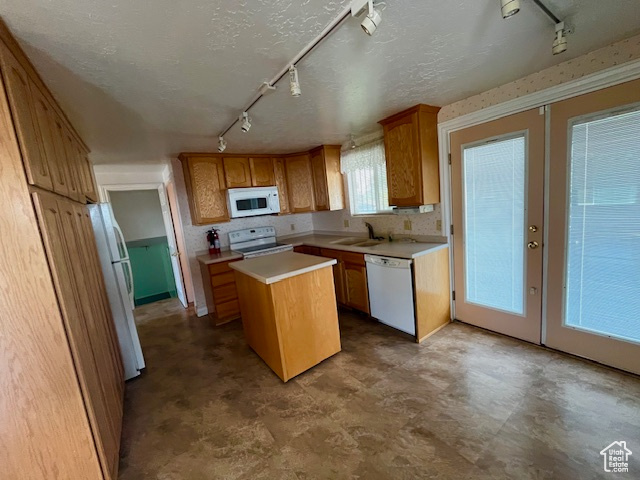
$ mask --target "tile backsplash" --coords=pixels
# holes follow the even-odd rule
[[[438,203],[434,208],[433,212],[411,215],[385,215],[363,216],[352,216],[347,209],[339,211],[327,212],[317,212],[313,214],[313,225],[314,231],[354,233],[367,233],[365,222],[369,223],[373,226],[376,235],[387,237],[391,234],[395,236],[428,237],[443,237],[443,232],[438,230],[439,222],[442,218],[441,207]],[[406,221],[410,222],[410,230],[406,229]],[[349,226],[344,226],[346,221]]]

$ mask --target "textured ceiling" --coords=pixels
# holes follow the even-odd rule
[[[0,12],[91,149],[94,163],[159,163],[181,151],[215,151],[218,132],[227,126],[254,95],[261,82],[271,78],[350,2],[343,0],[125,0],[0,0]],[[560,18],[566,17],[575,31],[569,38],[569,51],[552,57],[553,24],[528,0],[522,0],[522,12],[507,21],[501,19],[498,0],[387,0],[382,23],[372,38],[362,32],[356,19],[349,19],[298,66],[303,96],[291,98],[286,80],[250,112],[254,127],[245,135],[237,126],[226,136],[229,152],[291,152],[324,143],[343,143],[350,135],[371,132],[381,118],[419,102],[443,106],[640,32],[640,0],[553,0],[547,2]]]

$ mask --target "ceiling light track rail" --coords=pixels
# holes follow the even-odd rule
[[[562,22],[541,0],[531,0],[554,22],[554,24],[558,24]]]
[[[351,4],[341,11],[337,17],[331,22],[284,67],[271,81],[262,83],[267,85],[273,87],[286,76],[289,75],[290,68],[295,66],[301,61],[323,41],[330,35],[348,18],[351,13]],[[243,110],[243,112],[247,112],[257,104],[264,96],[267,92],[263,93],[259,92]],[[236,117],[236,119],[224,130],[220,133],[219,138],[223,137],[240,121],[240,117]],[[226,141],[225,146],[226,149]]]

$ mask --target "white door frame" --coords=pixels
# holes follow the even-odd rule
[[[538,92],[533,93],[470,113],[438,124],[439,160],[443,228],[449,244],[451,245],[452,206],[451,177],[449,160],[450,150],[450,133],[462,129],[535,108],[544,108],[549,104],[640,78],[640,60],[635,60],[630,62],[603,70]],[[547,268],[548,259],[545,248],[543,259],[543,279],[542,342],[546,344],[546,302]],[[546,197],[548,193],[547,176],[545,172],[545,234],[544,243],[548,244],[546,236],[548,220],[548,202]],[[450,273],[451,291],[454,291],[453,248],[450,248]],[[451,296],[451,318],[455,320],[455,302]],[[545,162],[545,169],[549,163],[549,152],[547,148]]]
[[[99,186],[100,201],[110,203],[109,191],[123,191],[146,190],[157,190],[161,206],[166,204],[168,212],[169,204],[168,197],[164,183],[160,182],[152,183],[128,184],[108,184]],[[188,305],[184,280],[185,272],[183,272],[179,261],[175,262],[171,261],[178,297],[185,309]],[[171,215],[163,211],[163,217],[166,234],[169,242],[175,241],[176,236]],[[179,252],[175,246],[175,252]],[[175,271],[176,267],[177,264],[178,272]],[[174,252],[169,252],[173,256]]]

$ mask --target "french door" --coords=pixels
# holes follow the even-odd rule
[[[450,135],[451,149],[451,168],[455,289],[455,305],[456,319],[535,343],[541,343],[542,279],[542,250],[544,207],[545,116],[543,110],[535,109],[455,132]]]
[[[640,79],[556,103],[551,105],[549,192],[548,261],[548,283],[545,345],[640,374]]]

